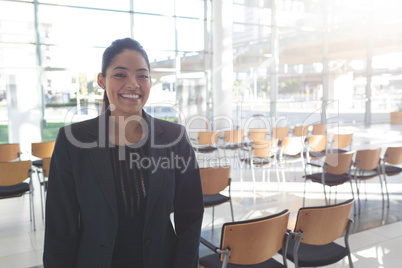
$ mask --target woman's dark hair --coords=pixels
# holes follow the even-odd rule
[[[118,39],[112,42],[112,44],[104,51],[102,59],[102,67],[101,71],[104,78],[106,75],[106,71],[115,57],[121,53],[126,50],[133,50],[138,52],[142,55],[146,62],[150,73],[150,65],[147,53],[139,42],[131,38],[125,38],[123,39]],[[102,113],[110,106],[109,100],[105,90],[104,95],[102,109]]]

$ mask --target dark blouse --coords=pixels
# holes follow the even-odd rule
[[[118,228],[114,248],[111,267],[122,268],[139,268],[143,267],[143,236],[145,212],[148,186],[148,162],[146,159],[148,155],[147,143],[138,148],[131,148],[128,146],[118,146],[112,147],[111,152],[112,163],[114,175],[118,213]]]

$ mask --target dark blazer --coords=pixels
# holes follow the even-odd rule
[[[62,268],[66,267],[89,268],[110,268],[115,238],[118,224],[116,198],[111,159],[108,144],[107,125],[110,112],[106,112],[96,118],[61,128],[56,141],[49,174],[46,208],[45,239],[43,260],[45,268]],[[198,251],[203,212],[202,192],[199,171],[193,151],[183,126],[154,118],[143,112],[143,116],[149,128],[150,139],[149,156],[166,162],[170,159],[171,166],[157,169],[154,173],[150,172],[143,238],[145,268],[187,268],[198,267]],[[174,228],[171,223],[170,214],[174,207]],[[189,161],[186,169],[183,160]]]

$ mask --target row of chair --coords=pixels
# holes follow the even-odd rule
[[[310,180],[314,182],[322,184],[325,198],[326,204],[330,204],[330,197],[327,199],[326,186],[332,187],[337,186],[349,181],[351,187],[351,191],[354,199],[354,193],[352,181],[353,179],[355,181],[360,210],[360,183],[372,178],[379,177],[382,197],[384,202],[384,195],[387,194],[387,207],[389,207],[389,195],[386,176],[391,176],[399,174],[402,172],[402,168],[397,166],[402,163],[402,147],[388,147],[385,152],[383,157],[381,157],[381,148],[360,150],[334,154],[327,154],[323,165],[321,166],[310,163],[310,165],[321,168],[320,172],[308,174],[306,171],[305,179],[303,205],[305,204],[306,186],[306,181]]]
[[[34,199],[33,175],[36,171],[40,186],[42,216],[43,219],[44,215],[44,199],[47,183],[45,179],[48,175],[50,164],[50,158],[52,154],[54,146],[54,142],[45,142],[41,143],[32,143],[32,156],[36,158],[36,160],[21,160],[20,146],[18,143],[10,144],[0,144],[0,199],[3,199],[23,196],[25,194],[29,194],[30,208],[30,220],[32,221],[34,230],[36,230],[34,207],[33,197]]]
[[[337,262],[348,256],[349,266],[353,267],[348,239],[350,226],[353,221],[349,218],[355,201],[351,199],[342,203],[330,206],[314,207],[307,207],[299,209],[295,226],[293,232],[287,229],[289,221],[289,210],[285,210],[279,213],[269,216],[250,220],[226,223],[222,226],[221,241],[219,248],[201,237],[201,243],[216,253],[200,258],[200,265],[205,268],[232,267],[274,267],[287,267],[287,260],[292,261],[296,267],[317,267],[329,265]],[[345,247],[333,242],[344,234]],[[282,254],[282,263],[272,257],[278,253]]]

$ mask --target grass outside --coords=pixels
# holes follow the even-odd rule
[[[56,122],[54,123],[47,123],[45,127],[43,128],[42,141],[45,142],[50,141],[54,141],[56,138],[59,128],[65,125],[64,123],[60,122]],[[8,125],[4,124],[0,124],[0,144],[5,144],[9,142],[8,139]]]

